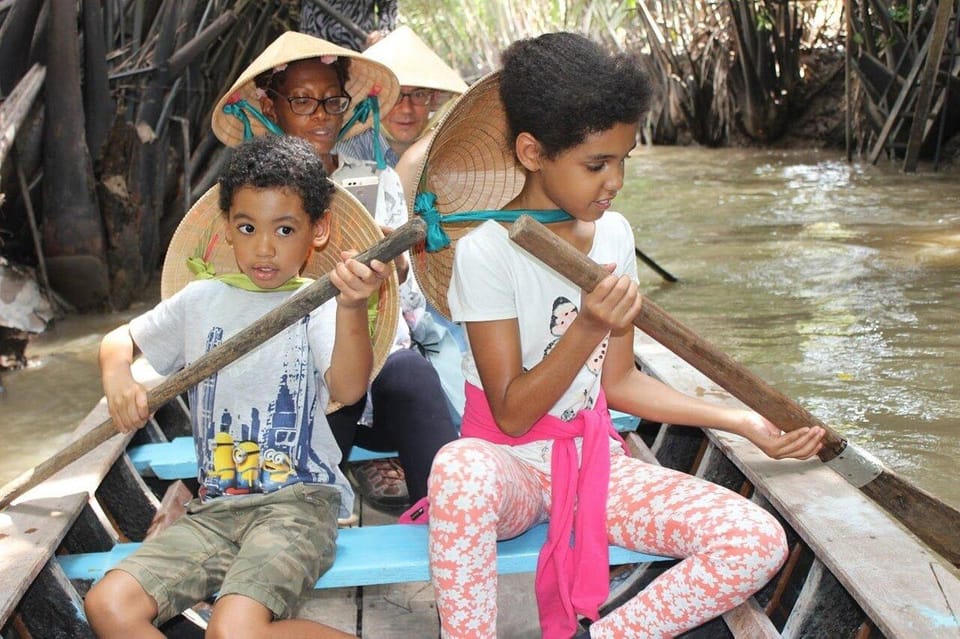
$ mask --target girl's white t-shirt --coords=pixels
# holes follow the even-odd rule
[[[448,300],[453,320],[457,322],[489,321],[516,318],[519,326],[523,368],[527,371],[536,366],[555,345],[576,317],[581,303],[581,290],[510,239],[506,227],[494,221],[486,221],[457,242]],[[637,281],[637,272],[633,232],[628,221],[619,213],[607,211],[597,222],[593,245],[587,257],[600,264],[616,263],[615,274],[628,276]],[[548,413],[568,422],[582,409],[593,409],[600,389],[600,376],[609,339],[609,335],[597,347],[576,376],[574,381]],[[472,352],[468,350],[463,359],[463,372],[468,382],[482,388]]]

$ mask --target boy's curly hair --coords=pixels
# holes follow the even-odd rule
[[[513,141],[520,132],[529,132],[540,142],[547,157],[552,159],[561,152],[581,143],[588,134],[605,131],[618,123],[636,123],[647,108],[651,91],[648,79],[633,56],[626,54],[609,54],[596,43],[583,36],[567,32],[559,32],[514,42],[502,54],[503,67],[500,79],[500,94],[505,110]]]
[[[237,190],[243,187],[289,189],[300,196],[305,211],[313,222],[320,219],[329,206],[335,186],[328,178],[321,158],[308,142],[293,136],[262,135],[245,141],[234,150],[219,178],[219,204],[222,214],[227,215]]]

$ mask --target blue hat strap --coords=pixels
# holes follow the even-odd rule
[[[284,135],[284,131],[279,126],[264,115],[261,111],[251,104],[246,99],[242,98],[234,102],[225,104],[222,109],[225,114],[232,115],[241,121],[243,128],[243,139],[245,140],[254,137],[250,120],[247,114],[248,111],[252,115],[270,132],[277,135]]]
[[[516,221],[521,215],[528,215],[540,222],[546,224],[574,220],[570,214],[560,209],[548,210],[531,210],[527,209],[505,210],[489,210],[469,211],[442,216],[436,208],[436,195],[429,192],[421,192],[415,197],[414,212],[423,218],[427,226],[425,241],[427,252],[436,252],[450,245],[450,239],[442,228],[442,224],[462,222],[470,222],[492,220],[511,223]]]
[[[358,102],[351,117],[341,128],[338,134],[338,140],[342,139],[345,134],[358,122],[365,123],[372,113],[373,142],[375,159],[378,170],[383,170],[387,166],[381,142],[380,127],[381,122],[380,118],[379,99],[375,96],[370,95]]]

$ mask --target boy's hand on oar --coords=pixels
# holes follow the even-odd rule
[[[129,379],[120,379],[104,380],[104,389],[110,415],[117,430],[123,433],[128,433],[144,426],[150,415],[146,389],[129,375]]]
[[[605,278],[590,292],[584,292],[578,318],[604,331],[619,332],[631,326],[633,319],[640,310],[642,299],[636,283],[627,276],[616,276],[612,274],[615,268],[615,264],[607,264],[603,266],[610,274]]]
[[[341,252],[341,259],[330,273],[330,281],[340,292],[337,297],[339,306],[346,308],[366,308],[368,298],[379,289],[382,282],[389,277],[389,269],[384,263],[378,260],[372,260],[369,267],[354,258],[359,252],[352,250]]]
[[[752,410],[745,410],[743,419],[747,430],[744,434],[767,455],[774,459],[784,459],[788,458],[807,459],[816,455],[822,446],[822,440],[826,431],[818,426],[812,427],[803,427],[789,432],[783,431],[767,419]]]

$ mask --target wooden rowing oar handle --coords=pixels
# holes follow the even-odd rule
[[[296,322],[340,292],[330,283],[329,274],[325,275],[264,315],[256,321],[165,380],[147,393],[148,407],[151,412],[237,359]],[[37,466],[25,472],[0,489],[0,509],[5,508],[16,498],[110,438],[118,432],[109,419],[89,431]],[[387,263],[425,238],[425,224],[419,217],[398,228],[377,244],[356,256],[357,260],[369,265],[372,259]]]
[[[952,564],[960,566],[960,511],[902,478],[860,447],[850,444],[818,419],[675,319],[645,296],[634,324],[747,405],[785,431],[808,426],[819,426],[825,429],[824,445],[819,455],[829,466],[896,518],[909,530]],[[590,291],[609,273],[529,216],[522,216],[512,226],[509,235],[512,240],[582,289]]]
[[[647,298],[643,296],[641,310],[633,320],[633,324],[672,351],[745,404],[786,432],[804,427],[821,426],[826,432],[819,455],[826,462],[841,453],[846,446],[846,441],[813,415],[717,348],[702,338]],[[509,238],[585,291],[592,291],[609,273],[603,268],[529,216],[522,216],[511,228]]]

